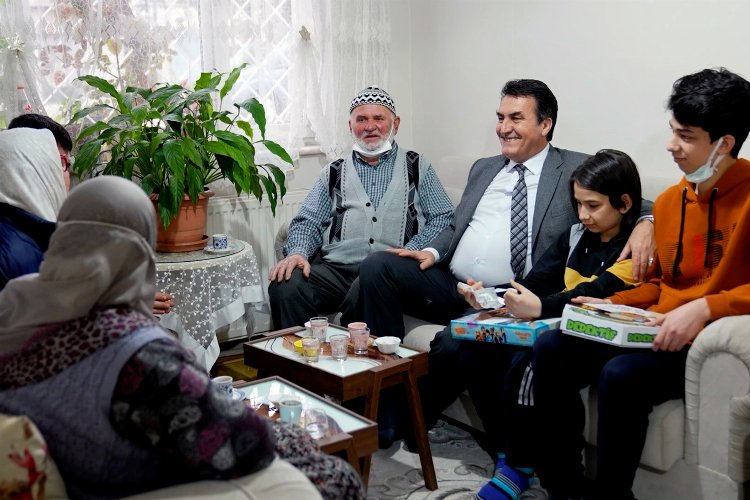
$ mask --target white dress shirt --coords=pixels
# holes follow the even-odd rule
[[[450,268],[455,277],[464,283],[470,278],[490,286],[507,283],[514,278],[510,263],[510,236],[512,191],[520,175],[512,169],[517,163],[510,161],[494,178],[483,195],[466,230],[463,234],[450,263]],[[527,170],[525,180],[527,186],[528,222],[527,254],[524,275],[531,269],[531,240],[536,194],[543,165],[549,150],[549,145],[540,152],[523,163]]]

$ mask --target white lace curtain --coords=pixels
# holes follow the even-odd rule
[[[28,98],[32,111],[45,113],[65,123],[78,108],[89,104],[88,88],[74,78],[86,74],[98,74],[122,88],[127,85],[147,86],[168,80],[190,85],[201,72],[214,69],[224,72],[241,63],[250,62],[231,97],[235,100],[256,96],[266,107],[270,138],[284,145],[294,155],[310,132],[327,155],[338,156],[351,145],[348,129],[348,104],[355,93],[366,85],[383,85],[387,78],[390,31],[386,0],[0,0],[0,119],[0,126],[18,113],[18,98]],[[304,26],[309,36],[298,33]]]
[[[301,34],[293,45],[289,88],[292,101],[291,112],[289,148],[294,151],[303,146],[310,130],[328,158],[338,157],[350,147],[352,141],[348,127],[349,105],[354,95],[368,85],[385,86],[388,79],[388,57],[390,45],[390,24],[388,3],[382,0],[293,0],[292,19],[293,30]]]
[[[184,81],[190,76],[197,76],[202,67],[197,32],[197,21],[190,11],[199,8],[199,1],[183,1],[169,14],[177,20],[173,24],[163,17],[166,2],[161,0],[7,0],[0,3],[0,49],[2,53],[4,76],[0,102],[8,119],[20,111],[18,99],[30,98],[32,111],[48,114],[59,121],[66,122],[78,108],[89,103],[88,88],[74,80],[80,75],[93,74],[103,77],[122,89],[128,85],[147,86],[160,81]],[[177,41],[195,39],[196,43],[186,43],[183,52],[186,56],[177,67],[174,63],[178,53],[174,48]],[[16,91],[17,85],[25,86],[26,96]]]
[[[0,4],[0,76],[0,127],[4,127],[11,118],[24,110],[19,108],[27,105],[31,108],[44,113],[44,109],[37,88],[38,80],[38,67],[33,53],[35,40],[33,23],[29,14],[28,3],[20,0],[6,0]]]

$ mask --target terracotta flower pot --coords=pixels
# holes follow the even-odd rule
[[[207,207],[208,199],[214,194],[211,190],[200,193],[197,203],[193,205],[188,195],[184,196],[179,212],[166,229],[164,228],[157,207],[158,195],[152,193],[151,198],[156,210],[157,224],[157,233],[156,252],[185,252],[203,249],[207,244],[209,237],[204,234],[207,220]]]

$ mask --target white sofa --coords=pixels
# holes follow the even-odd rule
[[[640,500],[685,499],[721,499],[742,500],[750,493],[744,484],[750,477],[750,315],[722,319],[711,324],[699,335],[689,352],[686,371],[686,403],[679,400],[669,401],[656,407],[651,415],[648,433],[634,487],[634,493]],[[405,321],[407,331],[403,345],[417,349],[428,350],[430,341],[444,326],[431,324],[406,316]],[[446,415],[481,430],[481,424],[466,393],[445,411]],[[586,452],[587,470],[594,471],[596,425],[587,425],[585,432],[588,445]],[[595,395],[584,391],[588,412],[588,422],[595,422]]]
[[[277,458],[266,468],[258,472],[235,479],[223,481],[217,480],[205,480],[153,491],[127,498],[130,500],[161,500],[165,499],[194,500],[256,500],[279,499],[323,499],[318,490],[307,478],[303,473],[284,460]]]
[[[38,429],[31,420],[24,416],[0,414],[0,498],[20,498],[27,494],[29,498],[45,498],[49,500],[62,500],[68,498],[65,484],[56,464],[49,454],[46,442]],[[284,460],[277,458],[269,466],[257,472],[229,480],[205,480],[159,489],[128,497],[133,500],[166,499],[195,500],[262,500],[271,498],[322,499],[318,490],[302,472]]]
[[[686,370],[685,403],[679,400],[669,401],[656,407],[651,415],[647,438],[634,486],[634,494],[641,500],[673,499],[738,500],[750,497],[750,488],[744,484],[750,479],[750,315],[722,319],[711,324],[700,334],[689,351]],[[430,340],[445,327],[405,316],[406,333],[403,345],[420,350],[429,350]],[[593,472],[595,461],[595,394],[583,390],[587,406],[588,424],[585,431],[588,444],[585,455],[588,471]],[[468,395],[464,393],[444,414],[478,429],[482,427]],[[667,186],[677,181],[677,174],[674,179],[643,176],[644,197],[652,200]],[[455,199],[457,193],[448,192]]]
[[[669,401],[656,407],[652,413],[646,442],[634,486],[634,493],[641,500],[673,499],[738,500],[750,497],[750,487],[743,484],[750,479],[750,316],[723,318],[708,326],[696,340],[690,350],[687,362],[685,403],[679,400]],[[427,352],[431,340],[444,327],[405,315],[404,319],[406,331],[403,345]],[[482,426],[467,393],[463,393],[443,414],[480,430]],[[671,178],[649,176],[642,172],[643,196],[652,200],[665,188],[678,180],[678,174]],[[587,425],[585,431],[588,444],[585,455],[588,471],[593,472],[595,464],[595,425]],[[584,389],[583,394],[587,404],[588,422],[595,422],[595,395]],[[278,259],[286,234],[286,223],[277,234],[275,249]],[[460,199],[461,190],[446,189],[455,204]]]

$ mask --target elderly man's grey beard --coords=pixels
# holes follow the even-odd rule
[[[372,152],[378,150],[384,143],[388,139],[385,137],[381,137],[377,143],[373,144],[367,144],[364,140],[357,138],[354,139],[356,145],[360,147],[363,150]]]
[[[353,136],[355,147],[354,149],[363,154],[373,153],[373,156],[379,156],[392,148],[390,142],[393,136],[395,126],[392,124],[389,132],[386,137],[381,137],[379,141],[372,145],[367,144],[363,139],[361,139],[352,133]]]

